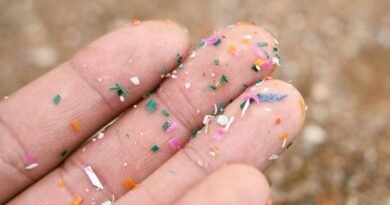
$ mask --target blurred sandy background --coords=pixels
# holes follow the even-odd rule
[[[57,64],[67,59],[81,47],[101,35],[128,22],[133,16],[142,20],[151,19],[169,18],[179,22],[187,27],[192,35],[194,44],[218,27],[241,20],[255,21],[259,25],[263,25],[280,38],[283,68],[276,72],[276,77],[286,80],[291,80],[302,91],[309,107],[307,123],[299,139],[267,173],[272,184],[274,204],[332,205],[336,204],[357,205],[390,205],[390,47],[390,0],[328,0],[324,1],[302,0],[252,0],[248,1],[230,0],[200,0],[186,1],[172,0],[96,1],[76,0],[57,1],[49,0],[0,0],[0,96],[7,95],[46,72]]]

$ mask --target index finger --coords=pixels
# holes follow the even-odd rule
[[[8,186],[0,186],[0,204],[7,199],[41,177],[56,166],[75,148],[98,129],[129,106],[138,101],[148,92],[154,89],[159,83],[164,75],[177,66],[187,52],[189,45],[189,40],[185,31],[175,24],[169,21],[160,22],[156,21],[150,21],[133,26],[129,26],[109,34],[94,42],[85,48],[71,59],[14,94],[7,100],[0,103],[0,147],[0,181]]]

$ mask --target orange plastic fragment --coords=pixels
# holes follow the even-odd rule
[[[80,132],[81,130],[80,126],[77,120],[72,120],[71,124],[73,128],[76,132]]]
[[[130,190],[136,187],[137,186],[135,182],[130,178],[126,178],[123,183],[124,187],[128,190]]]
[[[138,19],[134,18],[131,20],[131,24],[133,25],[137,25],[141,23],[142,22]]]
[[[74,198],[72,202],[72,205],[80,205],[82,203],[83,199],[79,196],[78,196]]]
[[[283,141],[286,139],[287,139],[288,135],[287,131],[286,133],[285,133],[280,136],[279,137],[280,140]]]
[[[58,182],[58,186],[62,188],[65,186],[65,183],[63,179],[60,179]]]
[[[228,52],[232,54],[236,51],[236,48],[233,44],[229,44],[228,47]]]
[[[299,104],[300,102],[301,116],[303,119],[305,116],[305,104],[303,100],[300,100]]]
[[[255,65],[260,67],[264,65],[263,64],[266,62],[264,60],[259,58],[259,60],[258,58],[255,62]]]
[[[278,126],[281,122],[281,119],[279,118],[278,117],[275,121],[275,122]]]

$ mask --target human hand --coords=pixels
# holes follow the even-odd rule
[[[0,103],[0,180],[3,184],[0,188],[0,203],[19,204],[113,204],[180,204],[266,204],[270,190],[263,175],[251,166],[263,171],[290,145],[302,126],[305,116],[305,105],[299,92],[290,84],[267,77],[275,70],[279,58],[277,41],[263,29],[244,22],[226,28],[205,39],[196,52],[189,53],[189,39],[186,31],[170,21],[151,21],[134,24],[104,36],[83,49],[71,59],[12,95]],[[103,130],[98,130],[113,119],[117,119]]]

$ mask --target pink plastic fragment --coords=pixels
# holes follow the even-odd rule
[[[258,94],[252,93],[247,94],[245,97],[244,95],[244,100],[245,102],[250,99],[254,100],[256,103],[256,104],[260,103],[259,99],[257,95]]]
[[[216,31],[213,36],[210,37],[206,39],[203,39],[203,42],[207,45],[212,45],[218,41],[221,37],[221,36],[220,32]]]
[[[224,136],[225,131],[223,127],[219,127],[216,132],[214,136],[214,138],[218,140],[222,140],[222,139]]]
[[[26,163],[29,164],[33,164],[35,160],[35,157],[33,155],[29,154],[27,154],[26,157]]]
[[[237,58],[241,56],[241,51],[240,50],[235,50],[237,51],[234,51],[233,55],[235,55],[233,56]]]
[[[170,138],[169,143],[170,145],[173,150],[175,150],[180,149],[182,145],[180,141],[176,138],[175,137],[171,139]]]
[[[266,58],[267,60],[267,56],[261,48],[256,46],[255,48],[254,46],[254,50],[257,55],[261,58],[265,60]]]
[[[175,131],[178,127],[178,125],[175,121],[173,122],[172,122],[168,128],[167,127],[166,132],[170,133],[171,132]]]
[[[264,70],[268,70],[272,68],[273,66],[272,60],[270,60],[272,59],[268,60],[263,64],[261,68]]]

